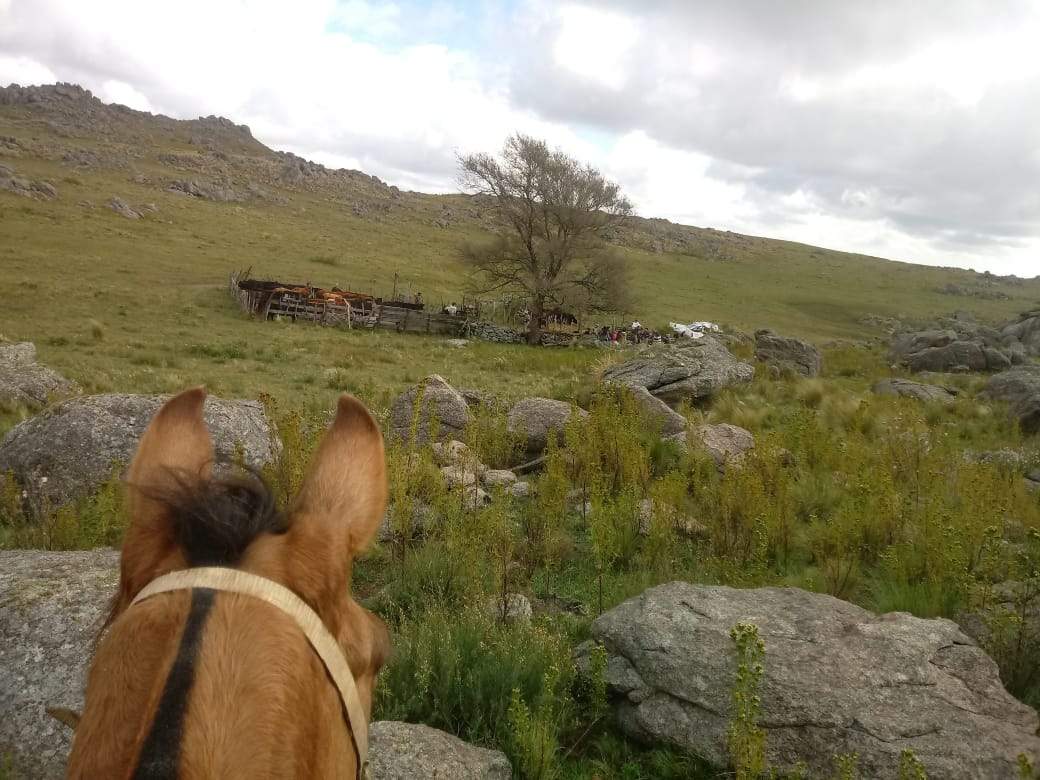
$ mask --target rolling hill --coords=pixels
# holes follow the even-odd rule
[[[294,331],[244,320],[222,292],[229,270],[250,267],[259,275],[340,286],[382,295],[420,290],[433,305],[461,298],[465,281],[457,250],[461,243],[483,237],[495,227],[489,209],[478,198],[457,194],[434,195],[406,192],[359,171],[331,169],[265,146],[246,127],[216,116],[184,121],[105,104],[77,85],[0,88],[0,246],[7,296],[0,313],[0,336],[36,341],[43,358],[94,390],[169,390],[201,379],[228,393],[268,392],[292,398],[337,370],[350,373],[356,389],[396,387],[431,369],[478,376],[494,387],[519,370],[532,372],[541,391],[569,380],[595,357],[517,357],[493,348],[448,358],[432,345],[419,348],[375,334],[358,334],[346,353],[341,334]],[[1004,320],[1040,301],[1040,281],[995,277],[964,270],[924,267],[786,242],[670,223],[659,219],[633,218],[611,238],[630,259],[636,316],[652,326],[676,320],[711,319],[748,331],[762,326],[816,340],[880,337],[889,318],[916,321],[967,308],[982,320]],[[251,376],[274,362],[286,369],[260,387]]]

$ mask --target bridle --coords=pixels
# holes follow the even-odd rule
[[[286,587],[269,579],[243,571],[221,567],[200,567],[171,572],[155,579],[139,592],[130,606],[161,593],[202,588],[245,595],[265,601],[283,612],[295,621],[322,662],[338,692],[357,756],[357,780],[368,780],[368,725],[358,693],[355,680],[341,648],[315,611],[298,596]]]

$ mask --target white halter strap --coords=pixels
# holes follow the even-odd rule
[[[337,689],[347,717],[357,751],[359,779],[367,778],[368,726],[352,672],[340,647],[315,611],[289,589],[274,581],[243,571],[221,567],[200,567],[171,572],[155,579],[137,594],[130,606],[158,594],[173,591],[203,588],[249,596],[263,600],[282,611],[295,621],[324,665]]]

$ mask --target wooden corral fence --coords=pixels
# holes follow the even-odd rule
[[[252,279],[248,271],[229,274],[229,291],[244,311],[264,319],[288,318],[344,327],[386,328],[401,332],[413,332],[457,336],[464,330],[465,317],[427,312],[419,305],[412,304],[400,305],[382,304],[381,300],[370,295],[333,288],[329,290],[308,285],[298,285]]]

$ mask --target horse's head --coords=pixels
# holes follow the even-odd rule
[[[169,572],[200,566],[232,567],[277,582],[301,598],[318,616],[341,648],[355,680],[366,718],[370,713],[375,677],[389,650],[389,634],[380,620],[357,604],[350,593],[352,561],[371,542],[385,510],[387,489],[382,435],[374,419],[360,402],[346,394],[340,398],[335,419],[322,439],[287,514],[279,511],[260,480],[213,477],[214,446],[202,416],[206,392],[199,387],[174,397],[158,411],[143,436],[128,473],[129,524],[122,547],[120,584],[109,622],[111,630],[99,648],[88,687],[84,723],[95,738],[111,738],[107,732],[121,728],[118,717],[105,715],[105,704],[90,712],[95,688],[155,686],[134,676],[170,678],[176,646],[155,650],[158,666],[148,672],[143,662],[128,660],[149,639],[148,625],[161,625],[181,634],[181,653],[191,618],[187,596],[154,597],[129,609],[136,596],[150,583]],[[206,714],[197,712],[209,688],[216,690],[213,709],[224,707],[216,680],[262,679],[281,663],[313,663],[291,638],[292,623],[261,603],[248,604],[238,600],[235,608],[219,601],[203,633],[188,718],[193,723],[205,722]],[[124,718],[155,718],[162,705],[126,702]],[[331,707],[328,680],[312,674],[314,695]],[[264,696],[278,697],[277,691],[268,691],[255,701],[238,702],[233,706],[264,708]],[[319,712],[287,713],[281,719],[319,717]],[[102,659],[128,659],[114,666]],[[253,631],[261,641],[242,639]],[[284,729],[300,729],[300,724],[286,723]],[[269,639],[272,649],[256,647]]]

